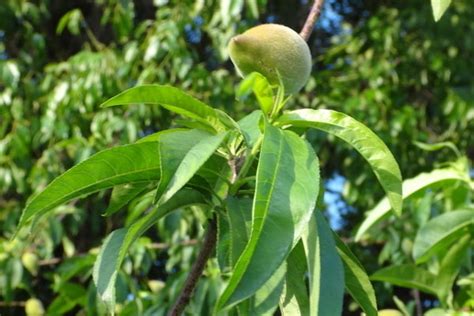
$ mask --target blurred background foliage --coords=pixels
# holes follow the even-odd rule
[[[236,100],[235,89],[239,80],[227,56],[226,45],[232,36],[256,24],[270,22],[285,24],[297,30],[301,29],[311,1],[293,0],[203,0],[193,1],[137,0],[56,1],[48,0],[2,0],[0,7],[0,315],[11,315],[46,311],[50,314],[103,314],[105,308],[98,302],[91,278],[91,269],[102,238],[133,216],[145,211],[151,202],[143,199],[135,201],[124,211],[108,218],[101,217],[111,194],[104,191],[87,199],[59,207],[54,216],[43,222],[34,237],[11,241],[12,234],[27,199],[64,171],[101,149],[131,142],[147,134],[174,126],[177,117],[158,107],[137,106],[113,109],[99,109],[101,102],[125,89],[143,83],[169,84],[183,89],[200,99],[240,119],[256,107],[252,99]],[[468,169],[474,159],[474,8],[468,0],[455,1],[440,21],[435,24],[428,0],[392,1],[327,0],[309,43],[314,59],[313,75],[303,92],[289,101],[289,108],[326,107],[347,113],[369,126],[387,143],[400,165],[405,179],[459,159],[447,146],[435,151],[417,143],[451,142],[457,147]],[[188,210],[173,214],[158,223],[155,229],[135,244],[119,278],[117,311],[124,315],[162,315],[177,295],[192,262],[202,233],[202,223]],[[375,177],[357,154],[330,137],[315,132],[308,135],[321,158],[322,174],[326,180],[326,208],[332,226],[351,242],[354,230],[362,221],[364,212],[372,208],[383,195]],[[412,215],[405,218],[403,223],[392,219],[371,244],[350,244],[370,273],[385,265],[409,261],[407,245],[413,239],[419,223]],[[381,308],[402,307],[392,299],[394,294],[413,311],[414,304],[425,309],[437,305],[435,297],[377,282],[378,301]],[[218,265],[212,261],[187,312],[206,316],[221,287]],[[471,194],[458,195],[428,189],[425,195],[407,205],[405,210],[413,215],[421,205],[426,218],[449,210],[438,205],[453,198],[464,206],[472,203]],[[348,298],[345,313],[359,315],[360,311]]]

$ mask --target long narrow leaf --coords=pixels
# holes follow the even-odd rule
[[[334,234],[338,252],[344,265],[345,286],[347,290],[352,297],[362,308],[367,316],[377,316],[377,306],[375,292],[369,278],[361,264],[352,252],[336,234]]]
[[[444,252],[453,241],[458,240],[461,235],[464,234],[465,228],[474,224],[474,210],[459,210],[446,213],[436,217],[428,222],[418,231],[413,248],[413,256],[418,264],[426,261],[433,255],[442,251]]]
[[[316,110],[310,109],[303,109],[289,112],[279,118],[278,123],[282,125],[290,125],[302,127],[310,127],[318,129],[334,135],[339,138],[345,141],[353,147],[367,160],[387,195],[391,205],[396,214],[401,214],[402,208],[402,179],[398,164],[390,151],[381,139],[367,127],[363,124],[345,114],[331,110],[323,109]]]
[[[104,242],[95,263],[93,273],[93,278],[100,296],[112,310],[115,303],[115,285],[117,274],[131,244],[162,217],[176,209],[191,205],[204,204],[205,200],[201,194],[191,189],[183,189],[167,202],[160,206],[155,208],[149,213],[128,227],[126,227],[113,231]]]
[[[370,280],[387,282],[398,286],[417,289],[427,293],[437,295],[439,289],[436,286],[436,276],[430,272],[410,264],[403,264],[405,265],[392,266],[376,271],[370,278]]]
[[[24,210],[19,224],[19,228],[25,225],[33,216],[41,216],[57,206],[75,198],[86,195],[121,184],[128,183],[150,181],[155,181],[159,179],[160,171],[159,154],[157,141],[137,144],[127,145],[106,150],[98,153],[67,171],[52,182],[40,193],[33,198],[27,205]]]
[[[301,240],[293,249],[287,259],[287,272],[285,285],[283,294],[280,300],[280,310],[283,316],[304,315],[309,315],[310,308],[309,305],[309,292],[306,285],[306,278],[307,268],[305,251]]]
[[[403,183],[403,199],[406,199],[418,192],[437,186],[456,181],[464,181],[469,184],[469,179],[462,173],[455,169],[437,169],[427,173],[423,173],[411,179],[405,180]],[[378,222],[387,216],[388,216],[392,208],[387,198],[383,198],[371,211],[367,212],[367,216],[357,231],[355,239],[359,241],[366,232]]]
[[[136,104],[142,103],[149,104],[155,104],[160,105],[171,111],[193,119],[212,128],[216,131],[225,131],[225,126],[220,120],[214,109],[179,89],[170,86],[160,85],[143,85],[131,88],[104,102],[101,106],[106,107],[121,105]]]
[[[238,260],[227,287],[219,300],[218,308],[223,308],[237,303],[254,294],[271,276],[281,265],[301,235],[310,218],[315,205],[319,187],[319,174],[317,158],[309,144],[292,132],[283,131],[268,124],[265,128],[264,137],[257,170],[256,189],[253,204],[251,237],[244,251]]]
[[[344,290],[344,269],[333,238],[333,234],[320,211],[316,211],[310,222],[307,230],[302,238],[306,253],[309,276],[310,306],[310,316],[325,315],[341,315],[342,309]]]

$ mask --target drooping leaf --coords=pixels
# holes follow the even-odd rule
[[[459,210],[442,214],[427,222],[418,232],[414,242],[413,251],[413,257],[418,264],[427,261],[432,256],[437,253],[446,251],[452,242],[459,239],[465,232],[466,228],[474,224],[474,210]]]
[[[460,268],[466,257],[467,251],[470,245],[471,241],[471,236],[469,232],[463,236],[452,246],[447,250],[441,261],[437,278],[436,285],[438,289],[438,295],[441,301],[444,301],[446,306],[449,305],[447,301],[455,280],[458,275]]]
[[[344,290],[344,269],[333,238],[333,234],[320,211],[315,211],[312,217],[307,230],[302,238],[306,254],[309,276],[309,288],[310,316],[325,315],[341,315],[342,309]]]
[[[165,203],[151,210],[148,214],[129,226],[113,231],[104,242],[94,265],[93,276],[97,289],[99,295],[107,304],[112,310],[115,303],[115,285],[118,271],[122,263],[131,244],[162,217],[176,209],[192,205],[201,204],[205,204],[206,202],[202,195],[197,191],[190,189],[183,189],[177,193],[169,200]]]
[[[421,291],[435,295],[437,295],[438,289],[436,286],[436,276],[430,272],[411,264],[405,264],[401,265],[390,266],[379,270],[370,276],[370,280],[377,281],[387,282],[398,286],[417,289]]]
[[[220,120],[214,109],[179,89],[170,86],[158,85],[143,85],[131,88],[104,102],[101,106],[106,107],[121,105],[136,104],[142,103],[147,104],[155,104],[160,105],[171,111],[193,119],[212,128],[218,132],[225,130],[225,126]]]
[[[255,294],[255,295],[238,305],[239,315],[258,316],[272,316],[278,307],[278,303],[283,290],[286,272],[286,262],[284,262],[275,272],[270,278]]]
[[[434,19],[436,22],[440,20],[440,19],[448,8],[451,3],[451,0],[431,0],[431,4],[433,13]]]
[[[158,191],[159,200],[158,204],[164,203],[168,200],[187,183],[204,164],[215,152],[227,135],[229,133],[225,132],[217,135],[205,137],[202,139],[190,149],[179,163],[179,164],[171,178],[165,182],[160,180],[159,190],[163,187],[163,192]],[[165,173],[164,166],[165,168],[164,162],[162,162],[162,172]]]
[[[316,110],[310,109],[303,109],[289,112],[281,116],[278,120],[279,125],[290,125],[298,127],[310,127],[318,129],[331,134],[345,141],[353,147],[367,160],[387,195],[390,203],[396,214],[401,214],[402,208],[402,179],[399,167],[395,159],[390,151],[381,139],[367,127],[363,124],[345,114],[331,110],[323,109]]]
[[[105,217],[115,213],[128,204],[132,200],[138,196],[146,190],[149,185],[149,182],[139,182],[135,183],[129,183],[114,187],[111,196],[109,204],[107,208],[104,212]]]
[[[370,280],[363,267],[352,252],[336,234],[334,234],[338,252],[344,265],[344,276],[346,289],[352,297],[361,307],[367,316],[377,316],[377,306],[375,292],[370,281]]]
[[[301,235],[311,216],[318,195],[319,179],[318,160],[313,150],[308,143],[290,131],[283,131],[268,124],[265,128],[264,137],[257,170],[256,189],[253,203],[251,236],[247,245],[236,265],[227,287],[219,300],[218,309],[231,306],[254,294],[272,275],[281,265]]]
[[[303,244],[300,240],[287,258],[287,272],[285,286],[280,301],[280,310],[283,316],[304,315],[309,315],[310,310],[308,296],[309,298],[309,292],[306,285],[306,276],[307,270],[306,257]]]
[[[122,146],[102,151],[70,169],[50,183],[43,191],[31,199],[24,210],[19,224],[19,228],[25,225],[29,220],[35,216],[40,216],[46,213],[55,207],[70,200],[121,184],[128,183],[150,181],[155,181],[159,179],[160,169],[158,146],[157,142],[142,143]]]
[[[444,169],[436,169],[428,173],[423,173],[411,179],[405,180],[403,183],[403,199],[407,199],[416,193],[427,189],[446,184],[447,183],[457,181],[464,181],[469,183],[469,180],[466,175],[455,169],[449,168]],[[384,198],[371,210],[367,212],[367,216],[357,231],[355,239],[359,241],[366,232],[378,222],[388,215],[392,208],[387,198]]]

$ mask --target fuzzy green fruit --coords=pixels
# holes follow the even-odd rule
[[[271,84],[279,84],[278,74],[280,75],[285,88],[285,92],[290,94],[298,92],[308,81],[311,71],[311,54],[307,44],[300,35],[293,30],[285,26],[276,24],[264,24],[252,28],[240,35],[233,37],[229,44],[229,54],[240,75],[245,76],[253,72],[258,72],[265,76]]]

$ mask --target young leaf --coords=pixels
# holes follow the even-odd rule
[[[435,254],[446,250],[452,242],[459,239],[461,235],[465,234],[465,228],[474,224],[474,210],[460,210],[442,214],[434,218],[424,225],[418,232],[414,242],[413,251],[413,257],[418,264],[426,261]]]
[[[279,125],[290,125],[298,127],[310,127],[322,130],[344,140],[352,146],[367,160],[387,195],[391,205],[396,214],[401,214],[402,208],[402,179],[398,164],[390,151],[381,139],[366,126],[349,116],[339,112],[325,109],[316,110],[310,109],[303,109],[289,112],[281,116],[278,120]]]
[[[159,197],[159,201],[158,204],[162,204],[168,200],[190,180],[199,169],[214,153],[229,133],[225,132],[214,136],[209,136],[202,139],[194,146],[190,149],[179,163],[179,165],[170,180],[165,182],[160,181],[160,185],[157,193]],[[165,173],[165,165],[162,161],[162,173]],[[163,187],[162,193],[159,189]]]
[[[403,199],[406,199],[418,192],[441,185],[445,185],[447,183],[457,181],[463,181],[469,183],[469,179],[466,175],[455,169],[449,168],[444,169],[436,169],[428,173],[423,173],[411,179],[405,180],[403,183]],[[356,234],[355,240],[359,241],[368,230],[378,222],[388,215],[392,208],[387,198],[384,198],[371,210],[367,212],[366,219],[363,221]]]
[[[435,22],[438,22],[448,8],[451,3],[451,0],[431,0],[431,4],[434,18]]]
[[[332,232],[325,220],[321,212],[315,211],[312,217],[307,230],[302,238],[306,254],[309,274],[310,300],[310,316],[323,315],[341,315],[342,309],[344,290],[344,269],[334,241]]]
[[[115,285],[117,274],[131,244],[155,223],[159,219],[174,210],[191,205],[201,204],[205,204],[205,200],[201,194],[191,189],[183,189],[175,195],[167,202],[155,208],[146,215],[128,227],[126,227],[113,231],[104,242],[94,265],[93,278],[100,296],[112,310],[115,303]]]
[[[238,98],[252,90],[263,112],[269,115],[272,110],[274,102],[274,95],[273,90],[270,84],[267,79],[261,74],[257,72],[254,72],[245,77],[245,78],[240,85],[237,94]]]
[[[280,311],[283,316],[304,315],[309,315],[310,311],[309,302],[308,298],[309,294],[306,284],[306,276],[307,270],[306,257],[303,244],[300,240],[287,258],[287,272],[285,286],[280,301]]]
[[[370,278],[371,280],[378,281],[387,282],[398,286],[418,289],[429,294],[437,295],[439,289],[436,286],[436,276],[430,272],[410,264],[406,264],[402,265],[392,266],[378,270]]]
[[[344,265],[344,277],[347,290],[352,297],[361,307],[367,316],[377,316],[377,304],[374,290],[370,281],[363,267],[360,263],[357,258],[352,252],[336,234],[334,234],[338,252]]]
[[[238,122],[240,129],[248,148],[252,148],[257,141],[261,134],[259,126],[259,123],[262,116],[262,112],[260,110],[256,110],[251,113],[243,118]]]
[[[268,124],[265,128],[264,137],[257,170],[256,185],[252,214],[252,231],[248,244],[237,262],[227,287],[219,300],[218,310],[237,303],[254,294],[271,276],[281,265],[301,235],[310,218],[315,205],[319,187],[319,170],[317,157],[308,143],[290,131],[283,131]]]
[[[158,146],[158,142],[148,142],[144,143],[127,145],[105,150],[94,155],[88,159],[70,169],[49,184],[46,189],[34,197],[26,206],[23,212],[18,228],[22,227],[34,216],[38,217],[46,213],[55,207],[68,201],[78,197],[87,195],[97,191],[126,183],[150,181],[155,181],[159,179],[160,169]]]
[[[102,107],[143,103],[148,104],[158,104],[171,111],[176,113],[193,119],[212,128],[218,132],[226,130],[225,126],[220,120],[214,109],[179,89],[170,86],[156,85],[143,85],[128,89],[103,103]]]

